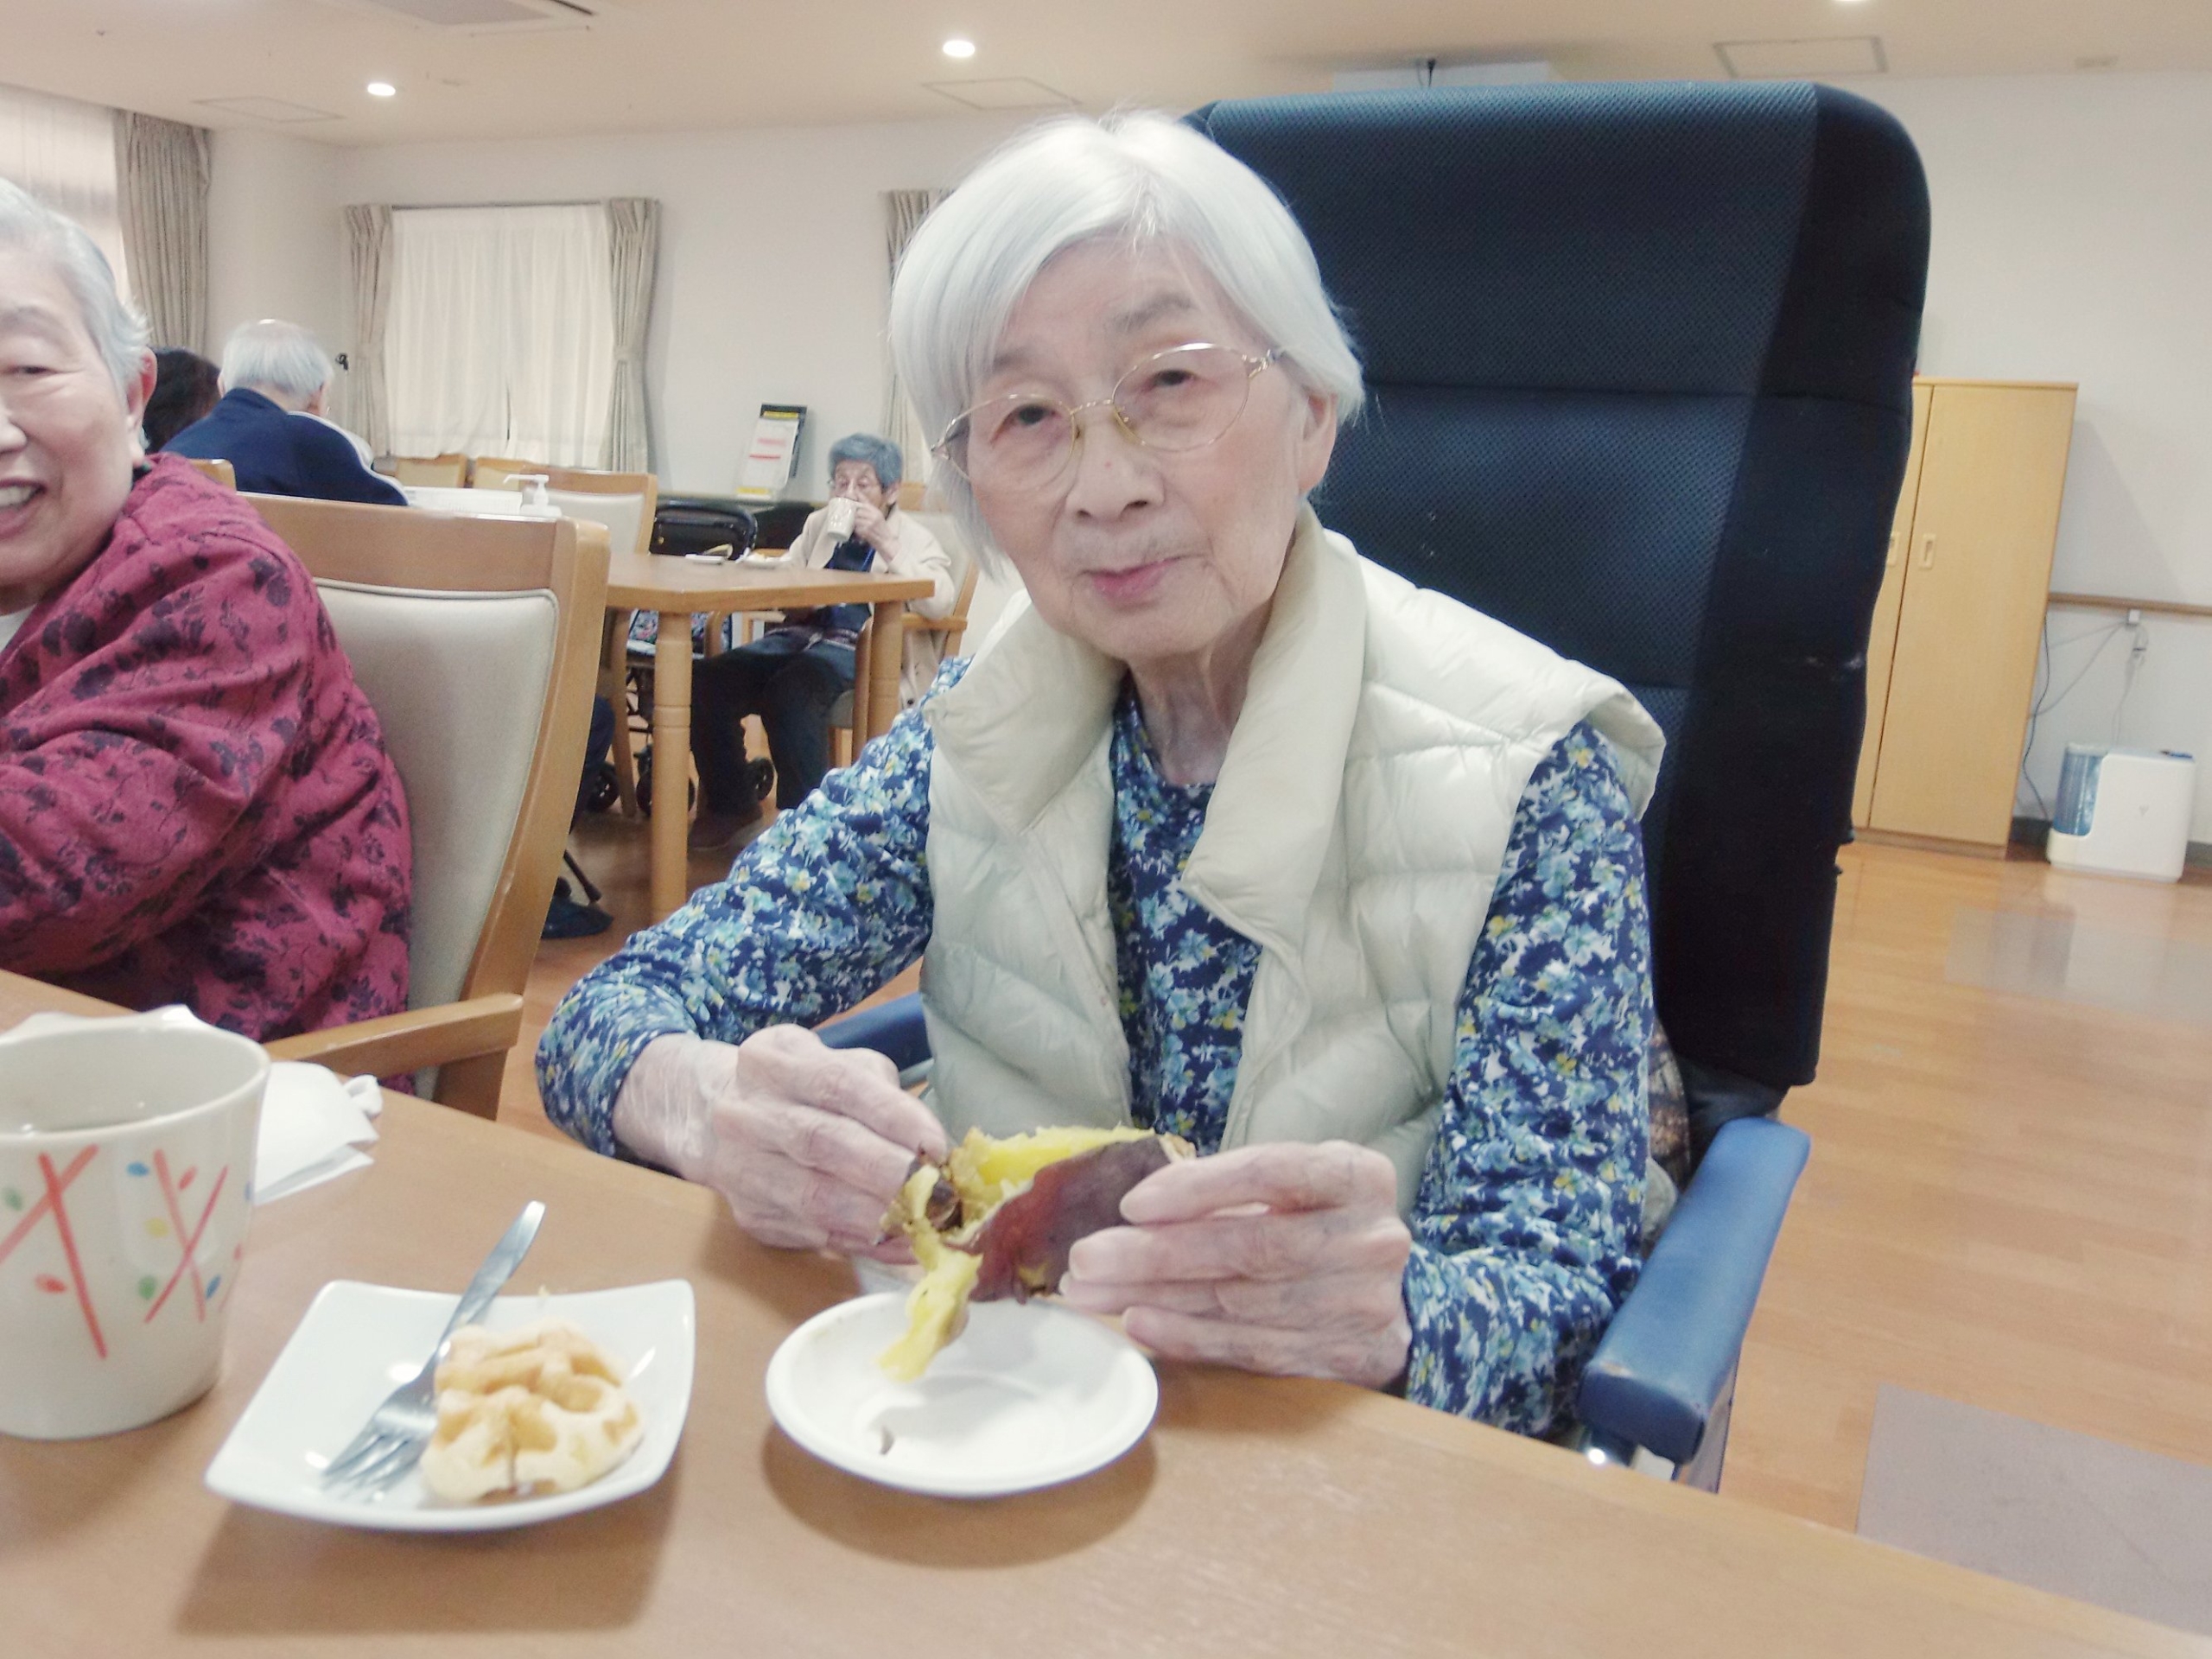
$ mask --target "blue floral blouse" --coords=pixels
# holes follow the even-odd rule
[[[1414,1337],[1405,1390],[1413,1400],[1530,1433],[1565,1419],[1581,1366],[1635,1277],[1647,1138],[1645,1048],[1653,1017],[1643,849],[1630,804],[1604,740],[1580,725],[1541,762],[1521,799],[1486,924],[1459,1001],[1456,1065],[1416,1203],[1403,1293]],[[931,737],[917,709],[741,853],[729,875],[582,979],[556,1011],[537,1054],[540,1089],[550,1119],[586,1145],[615,1155],[613,1104],[629,1065],[656,1036],[690,1032],[732,1044],[778,1020],[813,1025],[842,1012],[920,957],[931,934],[932,907],[925,859]],[[1211,786],[1178,787],[1159,775],[1133,694],[1122,696],[1110,751],[1117,809],[1109,878],[1135,1119],[1215,1151],[1224,1133],[1259,950],[1189,898],[1178,880],[1203,828]],[[957,681],[965,663],[942,669],[931,696]]]

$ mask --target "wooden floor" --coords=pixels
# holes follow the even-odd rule
[[[1844,1528],[1853,1525],[1878,1387],[1885,1381],[2212,1465],[2212,1007],[2164,1020],[2121,1010],[2132,982],[2124,972],[2110,986],[2113,942],[2139,941],[2141,960],[2174,953],[2212,963],[2212,886],[2162,887],[2063,874],[2044,866],[1862,845],[1844,851],[1821,1078],[1785,1102],[1784,1116],[1810,1131],[1815,1148],[1778,1248],[1743,1358],[1723,1489],[1757,1503]],[[545,945],[530,985],[525,1045],[511,1065],[501,1119],[547,1134],[525,1054],[561,992],[644,918],[645,862],[642,828],[595,820],[580,833],[581,856],[619,918],[603,938]],[[2041,918],[2062,943],[2069,922],[2102,952],[2083,951],[2070,996],[1996,991],[1967,981],[1974,964],[1959,940],[1989,937],[1993,918],[2023,927]],[[716,878],[728,861],[695,859],[694,882]]]
[[[2079,1000],[1992,991],[1947,977],[1957,938],[1985,931],[1989,912],[2069,923],[2101,948],[2082,952],[2076,995],[2124,1001],[2130,976],[2105,950],[2115,936],[2138,943],[2137,960],[2212,953],[2212,886],[2161,887],[2059,873],[2047,867],[1865,846],[1845,851],[1820,1078],[1787,1100],[1783,1115],[1811,1133],[1815,1151],[1776,1255],[1745,1353],[1723,1490],[1763,1504],[1845,1527],[1853,1524],[1878,1386],[1884,1381],[2212,1465],[2212,1006],[2164,1021]]]

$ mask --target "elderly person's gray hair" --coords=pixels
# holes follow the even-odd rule
[[[861,462],[871,467],[883,492],[895,493],[904,475],[902,451],[896,443],[868,433],[854,433],[837,441],[830,450],[827,465],[833,476],[837,465],[848,461]]]
[[[1133,111],[1104,118],[1059,117],[1025,130],[986,159],[927,219],[909,243],[893,284],[889,334],[900,375],[926,432],[936,437],[973,404],[1004,329],[1020,298],[1053,255],[1077,243],[1116,236],[1135,248],[1169,242],[1187,251],[1264,341],[1285,353],[1285,366],[1303,385],[1333,397],[1340,418],[1352,416],[1364,396],[1357,359],[1324,288],[1310,245],[1287,209],[1262,179],[1194,130],[1159,113]],[[950,465],[939,465],[932,476],[979,547],[989,544],[965,480]]]
[[[248,388],[277,392],[304,404],[327,385],[334,372],[334,362],[309,331],[296,324],[272,318],[242,324],[230,334],[223,351],[219,370],[225,391]]]
[[[12,182],[0,179],[0,248],[11,248],[48,260],[77,304],[86,332],[126,402],[143,370],[149,346],[149,329],[143,316],[120,297],[109,261],[91,237],[73,220],[43,205]]]

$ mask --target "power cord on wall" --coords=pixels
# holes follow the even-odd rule
[[[2122,690],[2115,709],[2111,740],[2112,747],[2120,747],[2124,716],[2148,648],[2148,626],[2141,621],[2141,612],[2130,610],[2126,625],[2134,634],[2124,672]]]
[[[2139,610],[2130,609],[2121,621],[2088,630],[2054,643],[2047,613],[2042,632],[2037,685],[2041,688],[2033,699],[2018,776],[2034,798],[2040,816],[2048,822],[2054,815],[2026,767],[2040,718],[2063,703],[2084,681],[2108,645],[2123,633],[2133,634],[2121,692],[2113,716],[2111,743],[2119,746],[2126,707],[2148,645],[2148,632]],[[2054,652],[2094,640],[2096,647],[2061,690],[2052,691]]]

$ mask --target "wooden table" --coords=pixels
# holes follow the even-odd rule
[[[652,731],[659,779],[651,816],[651,900],[655,917],[665,916],[687,897],[687,792],[683,785],[690,750],[692,669],[690,619],[698,614],[783,610],[854,603],[874,607],[873,639],[894,641],[893,649],[868,652],[867,684],[855,684],[855,728],[863,741],[882,734],[899,710],[904,602],[931,593],[930,580],[861,572],[764,569],[732,562],[711,562],[666,556],[617,553],[611,557],[607,602],[611,612],[648,610],[659,614]]]
[[[991,1656],[1524,1654],[1625,1656],[2208,1656],[2212,1643],[1580,1459],[1569,1453],[1346,1387],[1163,1365],[1160,1416],[1147,1440],[1112,1468],[1065,1488],[991,1503],[945,1502],[882,1491],[813,1460],[773,1427],[762,1392],[766,1359],[791,1327],[850,1290],[843,1263],[753,1246],[708,1191],[432,1105],[391,1098],[372,1168],[275,1203],[257,1217],[232,1314],[225,1377],[209,1397],[162,1423],[106,1439],[53,1444],[0,1439],[0,1650],[11,1656],[316,1655],[822,1654],[844,1659],[990,1659]],[[205,1491],[200,1476],[320,1286],[334,1277],[454,1290],[524,1199],[546,1199],[548,1220],[517,1284],[567,1292],[685,1275],[698,1293],[698,1373],[684,1440],[669,1474],[648,1493],[601,1510],[518,1531],[444,1536],[351,1532],[232,1506]],[[60,998],[0,974],[0,1027]]]

